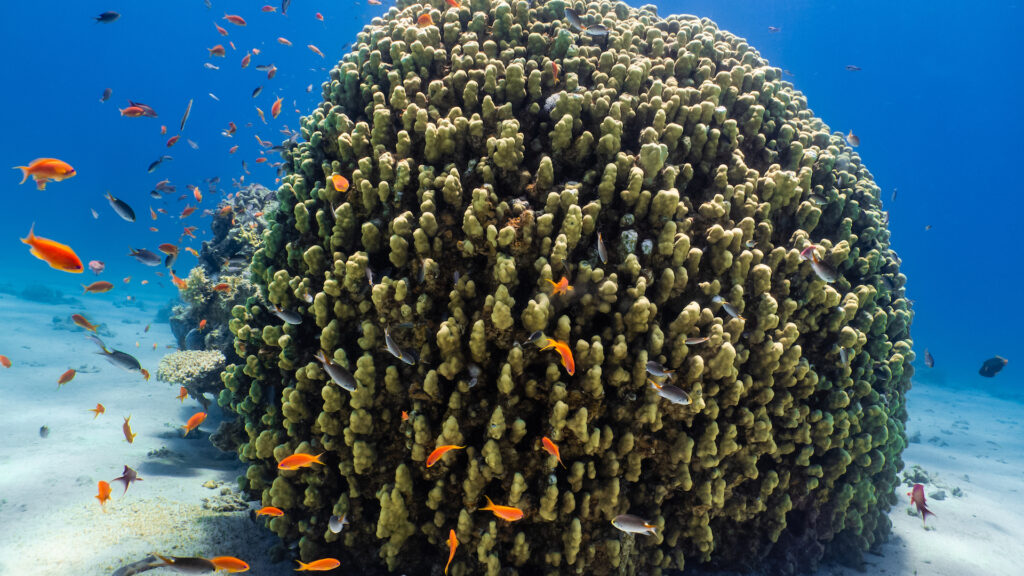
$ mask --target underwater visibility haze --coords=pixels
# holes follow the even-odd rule
[[[608,0],[372,0],[368,2],[191,0],[175,2],[66,2],[6,5],[0,28],[9,66],[0,154],[10,166],[0,220],[0,402],[7,408],[0,451],[0,575],[140,574],[229,572],[444,575],[615,574],[1015,574],[1024,536],[1022,396],[1016,358],[1022,313],[1011,297],[1022,275],[1014,223],[1024,207],[1015,173],[1024,122],[1014,40],[1024,34],[1019,6],[932,2],[666,2],[641,6]]]

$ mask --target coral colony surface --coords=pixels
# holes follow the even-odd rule
[[[448,574],[659,574],[685,566],[787,573],[811,569],[825,556],[852,562],[887,535],[904,440],[905,396],[911,373],[910,309],[871,175],[851,148],[809,110],[804,97],[743,40],[696,16],[657,16],[655,8],[598,2],[472,0],[456,8],[441,0],[425,4],[399,0],[397,6],[364,28],[323,87],[323,103],[302,120],[300,143],[284,151],[288,170],[250,270],[260,294],[233,308],[229,325],[240,362],[225,368],[219,403],[240,418],[235,440],[248,471],[241,484],[265,505],[286,511],[268,525],[306,560],[330,553],[355,573],[439,574],[448,558],[450,529],[460,542]],[[611,519],[628,512],[655,526],[643,534],[619,531]],[[282,471],[277,462],[295,453],[319,454],[323,464]],[[524,510],[524,518],[509,522],[484,510],[487,500]],[[464,445],[427,468],[427,455],[442,445]],[[558,446],[563,465],[541,445],[545,436]],[[348,521],[339,533],[329,527],[332,515]],[[564,275],[572,288],[554,289]]]

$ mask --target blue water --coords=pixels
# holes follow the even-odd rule
[[[30,181],[18,187],[19,171],[0,172],[4,209],[0,211],[0,283],[42,284],[73,294],[94,277],[52,271],[18,241],[34,222],[37,234],[71,245],[84,261],[106,262],[104,277],[118,284],[110,298],[172,299],[177,293],[168,281],[128,256],[129,246],[154,250],[162,242],[175,242],[186,224],[200,227],[193,248],[210,235],[202,209],[213,209],[221,194],[232,193],[232,178],[275,187],[274,153],[266,164],[255,163],[262,149],[254,136],[278,143],[320,99],[320,84],[362,25],[388,8],[359,2],[295,0],[288,15],[260,13],[261,2],[214,0],[210,10],[200,0],[7,2],[0,18],[0,53],[5,55],[0,164],[16,167],[39,157],[58,157],[74,166],[79,175],[38,192]],[[854,2],[690,0],[659,2],[660,14],[689,13],[712,18],[724,29],[745,38],[773,64],[794,74],[787,78],[807,96],[810,108],[836,131],[854,131],[862,141],[858,151],[883,191],[894,247],[902,258],[915,313],[912,333],[918,353],[918,375],[955,386],[980,386],[1012,394],[1019,387],[1024,309],[1016,300],[1023,277],[1019,220],[1024,211],[1020,162],[1024,148],[1024,85],[1018,53],[1024,18],[1019,4],[968,4],[948,1]],[[134,224],[119,219],[102,197],[106,189],[133,206],[138,217]],[[976,372],[982,361],[997,353],[1011,360],[995,380],[982,379]],[[123,118],[117,113],[131,99],[154,106],[160,118]],[[198,184],[206,196],[196,213],[180,222],[177,217],[185,203],[196,205],[185,184]],[[191,116],[178,144],[169,150],[164,143],[175,133],[189,98],[194,100]],[[148,193],[163,178],[178,186],[177,193],[155,201]],[[113,24],[96,24],[91,18],[108,9],[123,15]],[[936,356],[936,369],[924,369],[920,356],[926,346]],[[249,23],[243,29],[222,19],[225,12],[242,15]],[[175,157],[149,174],[145,167],[164,153]],[[244,71],[238,62],[253,47],[262,51]],[[210,194],[203,179],[220,176],[219,194]],[[272,63],[279,69],[273,80],[254,66]],[[225,45],[227,58],[209,58],[207,48]],[[195,259],[184,253],[177,270],[183,276]],[[269,118],[275,98],[284,98],[280,118]],[[220,135],[232,120],[239,128],[232,138]],[[109,102],[99,103],[104,88],[114,90]],[[328,56],[322,59],[306,47],[316,45]],[[153,222],[148,209],[167,209]],[[229,30],[228,38],[217,34],[215,23]],[[268,124],[261,123],[255,106],[264,110]],[[294,46],[278,45],[277,37],[287,37]],[[264,89],[256,99],[249,94],[259,85]],[[203,69],[207,61],[221,70]]]

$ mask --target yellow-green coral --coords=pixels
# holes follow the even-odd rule
[[[441,0],[423,4],[400,0],[395,8],[365,28],[322,88],[324,102],[301,121],[302,142],[288,150],[277,210],[250,268],[266,302],[303,320],[285,323],[257,297],[234,309],[230,326],[242,363],[225,369],[220,403],[243,418],[249,441],[238,449],[250,466],[244,485],[268,504],[286,503],[287,513],[270,526],[309,559],[330,553],[360,572],[436,573],[447,558],[442,549],[449,528],[461,537],[454,573],[661,573],[690,561],[743,569],[759,564],[782,573],[813,568],[827,547],[851,561],[884,536],[904,438],[904,396],[911,372],[910,307],[882,218],[877,187],[857,154],[808,111],[805,98],[743,40],[693,16],[668,16],[606,0],[586,3],[473,0],[456,9]],[[647,383],[648,362],[662,363],[693,400],[685,407],[664,401]],[[576,359],[574,374],[531,342],[533,331],[566,343]],[[478,510],[485,496],[524,507],[526,518],[512,525]],[[628,511],[658,526],[657,536],[623,535],[609,520]],[[280,473],[276,461],[297,452],[324,453],[325,467]],[[355,391],[339,389],[311,355],[321,349],[356,382]],[[340,505],[351,522],[340,548],[325,525]],[[811,244],[838,278],[827,283],[800,254]],[[423,460],[442,443],[468,446],[428,470]],[[538,442],[545,435],[558,442],[566,468],[555,467]],[[546,282],[565,275],[575,291],[554,296]],[[575,30],[564,16],[566,6],[578,11],[588,31]],[[331,175],[343,173],[352,185],[343,193],[330,184]],[[435,25],[415,25],[428,12]]]
[[[158,380],[187,386],[193,384],[196,380],[208,378],[212,374],[217,374],[223,369],[225,362],[225,357],[220,351],[179,351],[168,354],[161,358],[156,375]]]

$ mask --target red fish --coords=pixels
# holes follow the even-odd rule
[[[340,566],[340,561],[333,558],[322,558],[309,563],[304,563],[298,560],[300,567],[294,570],[297,571],[330,571]]]
[[[550,348],[554,348],[559,353],[563,367],[564,367],[569,375],[574,375],[575,369],[575,364],[572,352],[567,343],[560,341],[549,339],[546,345],[540,350],[545,350]]]
[[[7,357],[3,355],[0,355],[0,365],[1,365],[5,368],[11,368],[12,364],[11,360]]]
[[[461,7],[461,3],[457,0],[446,0],[449,5],[456,8],[460,8]]]
[[[911,502],[921,514],[922,518],[922,523],[924,524],[928,515],[936,516],[936,515],[927,508],[924,487],[922,484],[914,484],[911,491],[906,494],[911,497]]]
[[[168,139],[166,143],[166,147],[171,147],[175,145],[178,141],[180,139],[180,135],[175,135]]]
[[[30,253],[37,258],[46,262],[53,268],[59,270],[71,273],[82,273],[85,269],[80,259],[69,246],[41,237],[34,236],[34,223],[28,236],[20,240],[31,247]]]
[[[228,35],[228,31],[215,23],[214,24],[217,31],[217,32],[223,36],[227,36]]]
[[[111,490],[109,483],[105,481],[98,481],[98,494],[94,497],[99,500],[102,509],[105,511],[105,503],[110,500],[110,496]]]
[[[272,118],[277,118],[281,111],[282,99],[280,97],[272,104],[271,111]]]
[[[202,319],[199,323],[199,329],[200,331],[204,330],[207,324],[207,320],[206,319]]]
[[[451,562],[454,557],[456,549],[458,545],[457,537],[453,528],[450,531],[449,537],[447,542],[450,550],[449,557],[444,570],[444,574],[447,575],[448,568]]]
[[[183,386],[181,386],[179,391],[179,395],[175,397],[178,399],[183,403],[184,399],[187,398],[188,394],[188,390]]]
[[[552,285],[552,295],[563,294],[567,294],[569,291],[575,289],[569,283],[567,277],[563,276],[557,283],[549,279],[545,279]]]
[[[183,210],[180,216],[180,220],[194,213],[197,208],[193,206],[189,205],[186,205],[186,206]]]
[[[235,15],[225,14],[224,19],[233,24],[240,26],[246,26],[246,21],[241,16]]]
[[[212,48],[207,49],[209,53],[209,57],[225,57],[226,53],[226,48],[222,45],[218,44]],[[124,115],[123,111],[121,115]]]
[[[261,9],[262,12],[267,13],[271,13],[276,11],[276,7],[269,5],[264,5]]]
[[[417,20],[417,27],[422,28],[435,25],[429,13],[424,13],[419,16]]]
[[[20,183],[21,185],[31,176],[34,180],[39,190],[45,190],[47,182],[52,181],[61,181],[72,177],[77,174],[74,168],[65,162],[52,158],[40,158],[32,161],[28,166],[16,166],[15,169],[21,169],[23,177]]]
[[[75,377],[76,373],[76,369],[69,369],[64,373],[60,376],[57,382],[58,386],[58,389],[63,385],[71,381]]]
[[[323,22],[324,20],[324,18],[322,14],[318,12],[315,14],[315,18],[319,21]]]
[[[561,464],[565,469],[565,466],[560,456],[560,451],[558,446],[549,438],[546,436],[542,438],[542,445],[544,450],[550,454],[556,457],[559,464]]]
[[[234,145],[236,146],[232,146],[229,150],[229,154],[234,154],[238,149],[238,145]]]
[[[315,456],[301,453],[297,453],[287,457],[280,461],[278,467],[281,470],[296,470],[300,468],[310,466],[315,463],[323,465],[324,464],[319,458],[324,454],[320,454]]]
[[[121,116],[133,118],[145,116],[145,112],[143,108],[136,106],[129,106],[119,110]]]
[[[445,445],[437,448],[431,452],[426,461],[426,467],[428,468],[432,466],[446,453],[452,450],[462,449],[466,448],[464,446],[450,445]]]
[[[525,513],[519,508],[508,506],[496,505],[491,501],[489,497],[485,496],[487,502],[487,506],[480,508],[481,511],[491,511],[497,517],[510,522],[516,521],[522,519]]]
[[[241,61],[241,68],[247,68],[251,60],[251,53],[247,53],[243,58]]]
[[[322,58],[324,58],[324,55],[320,49],[316,46],[310,43],[307,47],[313,52]]]
[[[204,412],[197,412],[191,417],[189,419],[186,424],[181,427],[185,429],[184,437],[190,432],[197,429],[205,420],[208,415]]]

